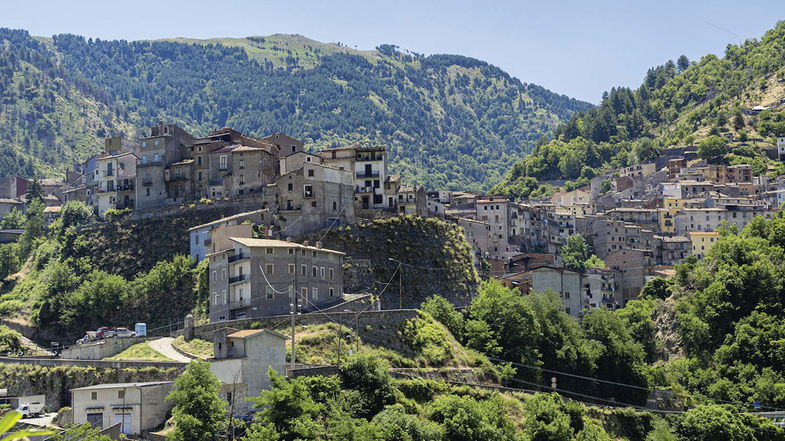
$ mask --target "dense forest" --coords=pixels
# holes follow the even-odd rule
[[[535,142],[577,111],[586,110],[590,105],[517,80],[498,68],[478,60],[461,56],[404,54],[391,45],[380,45],[375,52],[349,51],[316,42],[297,44],[303,37],[266,39],[262,36],[224,43],[167,41],[139,42],[93,40],[73,35],[58,35],[50,39],[33,38],[24,31],[2,29],[0,57],[0,121],[6,129],[0,136],[0,174],[17,173],[25,175],[62,173],[62,168],[100,149],[100,137],[117,135],[136,136],[145,128],[161,120],[177,123],[198,136],[227,125],[257,137],[280,131],[302,139],[314,149],[356,142],[389,146],[392,170],[413,181],[435,188],[482,189],[501,179],[501,173],[521,155],[531,151]]]
[[[533,153],[516,163],[493,191],[513,197],[524,198],[542,193],[538,180],[571,180],[574,186],[587,183],[589,179],[609,169],[652,160],[660,155],[662,149],[679,146],[690,146],[710,136],[731,135],[740,145],[721,160],[731,163],[754,163],[758,175],[765,172],[770,164],[766,159],[765,148],[771,137],[785,135],[785,122],[778,108],[785,97],[785,23],[780,23],[758,40],[748,40],[740,45],[728,45],[723,59],[709,54],[693,63],[685,56],[648,70],[640,87],[634,90],[624,87],[614,88],[604,94],[600,105],[576,114],[556,129],[552,138],[540,140]],[[758,115],[748,115],[744,111],[758,105],[774,108]]]

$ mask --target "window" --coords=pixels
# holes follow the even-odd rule
[[[290,191],[294,190],[293,189],[293,184],[291,183],[290,182],[287,186],[287,190]]]
[[[239,162],[239,167],[240,169],[244,169],[244,159],[240,159]]]
[[[317,253],[316,251],[312,251],[312,257],[317,257]]]
[[[221,155],[219,158],[219,169],[224,170],[228,169],[227,168],[227,156],[225,155]]]
[[[317,275],[317,268],[318,267],[314,266],[312,268],[312,277],[314,277],[314,279]]]
[[[154,154],[153,162],[158,162],[159,160],[159,154],[157,153]]]
[[[329,295],[330,297],[334,297],[334,288],[330,287],[332,288],[329,288]]]
[[[322,267],[320,269],[320,276],[323,280],[325,277],[325,269],[326,268]]]
[[[333,201],[332,206],[334,207],[332,208],[334,212],[337,208],[337,202]]]
[[[308,177],[314,177],[314,169],[308,169],[307,174],[308,172]]]
[[[226,304],[227,302],[227,292],[226,290],[222,290],[222,298],[223,304]]]
[[[244,185],[245,184],[244,181],[244,175],[240,175],[240,177],[239,181],[240,185]]]
[[[201,166],[202,164],[202,156],[197,156],[197,166]]]
[[[213,270],[215,271],[212,271],[212,279],[213,281],[217,281],[217,271]]]
[[[201,171],[199,172],[198,173],[198,181],[202,181],[203,179],[203,177],[201,176],[203,176]]]
[[[118,399],[124,399],[125,397],[125,390],[118,390]]]
[[[331,268],[329,270],[329,276],[330,280],[333,280],[334,278],[334,270],[335,269]]]
[[[307,266],[305,265],[301,265],[301,275],[303,276],[307,276]]]
[[[219,300],[219,296],[217,292],[215,293],[213,293],[214,301],[213,305],[216,306],[218,305]]]
[[[150,188],[146,188],[146,196],[149,197],[150,195]]]
[[[293,248],[289,248],[288,250],[288,254],[291,255],[295,254],[294,253],[294,249]]]
[[[291,274],[295,274],[296,269],[295,264],[288,264],[288,273]]]
[[[91,391],[91,400],[97,400],[97,392],[93,391],[92,393]]]
[[[564,292],[564,298],[566,299],[570,299],[570,293],[568,292]]]
[[[312,298],[313,300],[317,300],[318,298],[318,288],[314,287],[313,289],[312,287]]]
[[[301,290],[301,297],[305,300],[307,301],[308,288],[306,287],[302,287]]]
[[[306,198],[310,198],[314,197],[313,188],[313,186],[309,184],[308,185],[304,185],[304,191],[303,196]]]
[[[274,273],[274,264],[270,263],[267,263],[265,266],[266,270],[265,270],[268,275],[273,275]]]
[[[226,268],[223,268],[222,271],[222,280],[226,280],[227,272],[226,273]]]
[[[266,248],[265,252],[267,253],[265,254],[273,254],[273,248]]]

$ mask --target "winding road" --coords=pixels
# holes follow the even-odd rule
[[[148,343],[150,347],[157,352],[175,361],[188,363],[193,359],[184,355],[176,350],[173,345],[173,338],[169,337],[164,337],[159,339],[149,341]]]

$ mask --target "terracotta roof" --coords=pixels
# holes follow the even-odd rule
[[[285,339],[288,337],[273,331],[266,329],[250,329],[246,330],[237,331],[233,333],[226,336],[228,338],[245,338],[262,333],[267,333]]]
[[[21,200],[12,198],[0,198],[0,203],[6,203],[23,204],[23,202]]]
[[[171,163],[170,166],[185,165],[189,164],[194,162],[194,159],[192,159],[188,158],[190,159],[185,159],[177,162]]]
[[[51,207],[47,207],[44,209],[44,213],[59,213],[61,210],[61,206],[49,206]]]
[[[241,145],[233,150],[235,152],[248,152],[267,151],[265,148]]]

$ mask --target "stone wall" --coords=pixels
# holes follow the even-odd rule
[[[7,358],[0,358],[0,384],[12,394],[22,396],[37,395],[41,394],[46,396],[46,404],[50,410],[55,411],[64,406],[70,406],[71,395],[70,389],[105,383],[141,382],[174,380],[184,367],[182,363],[124,362],[114,362],[35,359]]]
[[[374,278],[375,276],[371,259],[363,259],[345,258],[343,263],[344,293],[354,293],[366,291],[368,287],[373,285]]]
[[[148,340],[144,337],[124,338],[114,338],[106,339],[93,343],[71,346],[60,351],[60,356],[62,359],[83,360],[101,360],[105,358],[110,357],[119,353],[133,345]]]
[[[413,309],[405,309],[401,310],[394,310],[351,312],[311,313],[296,316],[295,321],[296,326],[313,325],[331,322],[336,322],[357,331],[361,339],[366,338],[374,344],[384,346],[394,350],[401,351],[407,350],[402,346],[402,342],[398,334],[398,329],[401,322],[417,317],[417,311]],[[229,327],[237,329],[255,328],[280,329],[283,333],[290,324],[290,316],[272,316],[263,318],[225,321],[198,326],[194,328],[194,337],[210,341],[213,341],[213,332],[224,327]]]

